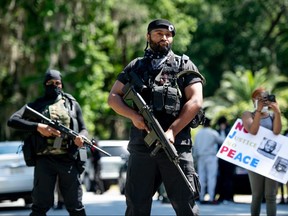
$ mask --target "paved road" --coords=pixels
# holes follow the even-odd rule
[[[90,192],[89,193],[85,192],[83,199],[84,205],[85,203],[86,211],[88,216],[123,216],[125,211],[125,197],[122,195],[120,195],[118,188],[114,187],[102,195],[96,195]],[[251,196],[235,196],[236,203],[231,204],[209,205],[199,205],[200,209],[200,215],[207,216],[246,216],[250,215],[249,212]],[[18,207],[24,204],[23,200],[18,200],[17,202],[9,203],[0,203],[0,216],[14,216],[29,215],[30,210],[28,208]],[[152,211],[151,216],[166,216],[175,215],[174,211],[170,204],[164,204],[156,199],[153,202]],[[278,204],[277,209],[277,216],[288,216],[288,204]],[[48,216],[68,216],[67,210],[55,210],[51,209],[48,213]],[[261,216],[266,215],[265,204],[262,205]]]

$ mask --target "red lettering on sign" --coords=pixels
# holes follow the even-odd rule
[[[236,152],[236,150],[234,150],[230,149],[227,155],[228,157],[233,158]]]
[[[252,156],[247,155],[243,155],[243,153],[239,152],[237,153],[238,152],[235,150],[231,149],[226,146],[222,146],[220,150],[220,154],[221,153],[225,155],[230,158],[234,159],[235,162],[236,160],[240,163],[251,166],[251,167],[256,168],[259,162],[259,159],[251,157]],[[236,153],[238,154],[236,155]]]
[[[242,131],[242,129],[244,133],[248,133],[248,132],[244,127],[242,123],[238,122],[236,126],[235,127],[236,130]]]
[[[220,153],[226,152],[230,149],[228,147],[224,146],[223,145],[220,151]]]

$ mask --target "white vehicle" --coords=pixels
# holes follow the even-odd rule
[[[27,167],[25,163],[21,145],[24,143],[21,141],[5,141],[0,143],[0,201],[6,200],[15,201],[20,198],[24,199],[26,205],[32,203],[31,192],[32,192],[34,175],[34,167]]]
[[[129,155],[129,153],[127,150],[128,140],[99,140],[98,143],[98,147],[111,154],[110,157],[105,155],[101,153],[100,164],[100,170],[99,177],[102,182],[105,190],[100,192],[102,193],[109,189],[112,184],[117,184],[118,182],[120,167],[125,163],[126,159]],[[95,179],[95,173],[92,156],[89,153],[85,170],[83,174],[83,183],[87,191],[92,191],[96,192],[95,187],[96,186]]]

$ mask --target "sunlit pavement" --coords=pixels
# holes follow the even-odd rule
[[[91,192],[84,192],[83,200],[86,210],[87,216],[123,216],[125,212],[126,205],[125,204],[125,197],[121,195],[117,186],[112,186],[110,190],[101,195],[97,195]],[[214,205],[199,205],[200,211],[200,215],[212,216],[216,215],[221,216],[246,216],[250,215],[250,206],[251,196],[239,196],[237,195],[234,197],[235,203],[224,204]],[[18,207],[24,205],[23,199],[22,201],[21,199],[16,202],[11,203],[7,202],[3,203],[0,203],[0,216],[8,216],[29,215],[30,211],[29,208]],[[158,200],[156,195],[153,202],[151,216],[166,216],[175,215],[174,211],[170,204],[164,204]],[[288,216],[288,204],[277,204],[277,216]],[[68,216],[66,209],[58,210],[51,209],[47,215],[64,216]],[[262,204],[261,216],[266,215],[265,204]]]

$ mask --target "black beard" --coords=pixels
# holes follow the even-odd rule
[[[47,85],[49,86],[45,86],[45,97],[49,99],[56,99],[62,92],[61,88],[56,87],[58,86],[52,85]]]
[[[168,53],[171,49],[171,44],[169,44],[166,46],[161,46],[160,44],[161,40],[159,43],[154,43],[154,42],[150,40],[149,45],[152,50],[157,53],[160,53],[165,55],[168,54]]]

